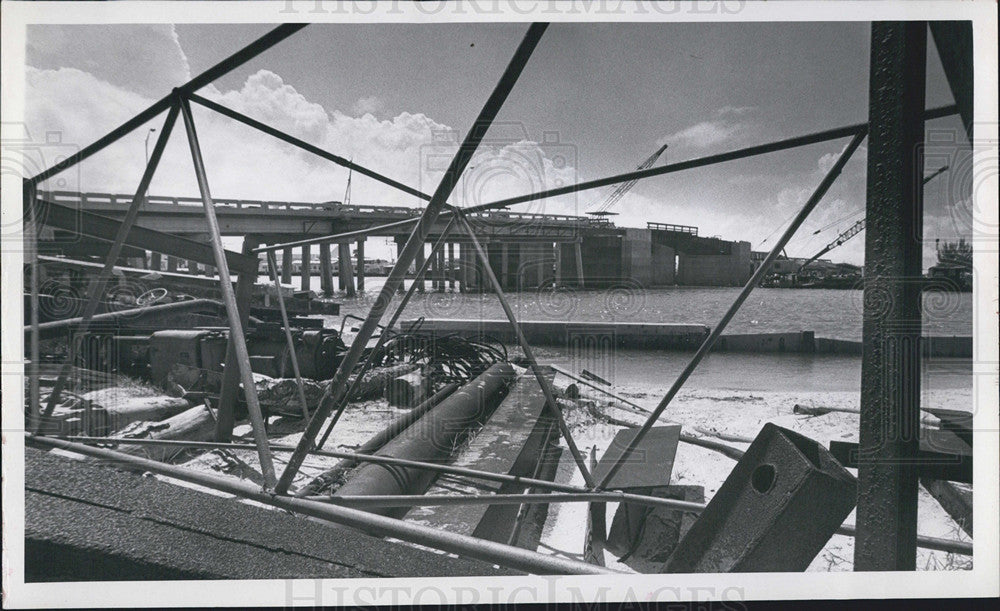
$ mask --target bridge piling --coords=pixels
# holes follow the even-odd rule
[[[423,265],[425,261],[425,255],[423,245],[417,250],[416,255],[415,269],[419,270]],[[415,278],[413,282],[418,282],[417,292],[424,292],[425,288],[425,284],[423,278],[420,278],[419,281]]]
[[[292,282],[293,260],[293,252],[292,248],[285,248],[282,252],[281,281],[284,284],[289,284]]]
[[[453,292],[456,287],[455,250],[455,245],[452,241],[447,244],[447,274],[449,287]]]
[[[171,256],[166,256],[167,264],[167,272],[177,272],[178,266],[178,258]]]
[[[352,297],[356,295],[356,291],[354,283],[354,273],[352,267],[349,242],[342,242],[338,244],[339,270],[339,277],[341,289],[345,291],[346,297]]]
[[[562,286],[563,282],[562,250],[560,244],[556,243],[554,246],[554,263],[555,285],[557,287]]]
[[[331,253],[331,249],[328,243],[319,244],[320,254],[320,272],[321,288],[323,296],[329,296],[333,294],[334,290],[334,284],[332,270]]]
[[[153,270],[157,272],[162,271],[162,257],[161,253],[157,252],[150,252],[150,262],[149,267]]]
[[[196,261],[188,260],[187,265],[188,275],[198,275],[200,272],[199,265]]]
[[[311,289],[311,246],[307,244],[302,246],[301,250],[302,254],[301,257],[300,276],[301,282],[300,286],[302,291],[307,291]]]
[[[579,288],[583,288],[585,285],[585,280],[583,268],[582,251],[582,241],[577,241],[574,245],[574,249],[576,269],[577,284]]]
[[[363,237],[357,241],[356,249],[357,265],[357,292],[364,292],[365,288],[365,277],[366,273],[365,266],[365,239]]]

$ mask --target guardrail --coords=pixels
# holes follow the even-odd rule
[[[292,211],[313,211],[348,216],[369,216],[374,215],[407,218],[416,217],[421,214],[422,208],[390,206],[346,205],[338,201],[311,203],[215,198],[215,204],[218,211],[225,214],[226,209],[256,212],[265,214]],[[38,198],[64,204],[68,203],[79,204],[82,209],[93,210],[124,210],[130,205],[133,195],[119,194],[63,191],[38,191]],[[564,224],[576,226],[614,227],[610,220],[571,215],[523,213],[501,211],[471,214],[470,218],[492,223],[508,221],[515,222],[537,222],[547,224]],[[195,197],[147,196],[146,202],[147,209],[153,206],[201,207],[202,199]]]
[[[647,222],[647,228],[651,230],[656,230],[669,231],[679,233],[684,233],[696,236],[698,235],[698,228],[694,226],[689,226],[651,222]]]

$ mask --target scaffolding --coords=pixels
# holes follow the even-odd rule
[[[605,567],[451,533],[361,511],[358,507],[445,503],[526,504],[560,502],[630,502],[698,513],[705,505],[615,491],[611,481],[690,376],[799,227],[813,211],[865,139],[870,137],[869,166],[877,153],[895,159],[900,155],[892,130],[905,123],[908,145],[921,138],[925,120],[960,114],[971,134],[971,98],[953,84],[957,105],[924,110],[922,86],[889,83],[905,93],[905,100],[871,98],[870,123],[862,123],[462,208],[447,202],[548,26],[532,23],[433,193],[427,194],[197,95],[196,91],[304,28],[305,24],[283,24],[194,78],[97,141],[53,167],[24,180],[31,314],[29,355],[28,442],[36,446],[61,449],[134,466],[324,520],[535,573],[613,573]],[[468,216],[524,203],[815,144],[850,139],[831,168],[634,437],[600,481],[595,480],[566,423],[552,387],[529,345]],[[37,188],[43,181],[89,157],[166,111],[166,116],[124,220],[113,225],[115,237],[97,281],[93,282],[76,330],[85,333],[94,319],[99,299],[123,247],[134,240],[133,227],[178,116],[184,125],[210,235],[210,252],[186,253],[185,257],[217,267],[229,332],[214,442],[176,442],[77,436],[66,440],[45,434],[44,425],[63,391],[74,360],[72,344],[46,405],[41,406],[38,376],[39,357]],[[348,379],[360,366],[362,374],[373,365],[362,356],[379,328],[378,345],[385,341],[448,236],[455,232],[464,233],[479,260],[545,398],[545,403],[586,485],[582,487],[438,464],[323,449],[353,393]],[[265,256],[272,282],[280,283],[274,252],[296,246],[342,244],[368,234],[412,227],[410,235],[314,413],[309,413],[281,290],[276,292],[306,428],[298,446],[278,446],[268,441],[244,337],[259,255]],[[191,108],[193,102],[360,174],[428,202],[419,216],[371,228],[266,246],[245,239],[241,254],[225,251]],[[474,495],[444,498],[423,496],[315,498],[293,496],[291,486],[304,461],[310,454],[419,468],[501,482],[517,482],[559,494]],[[915,525],[916,490],[905,476],[900,480],[897,465],[862,466],[857,530],[846,525],[838,532],[859,537],[858,560],[865,567],[905,570],[916,545],[971,554],[971,544],[916,536]],[[261,488],[93,446],[107,444],[151,443],[206,448],[256,448],[264,480]],[[927,22],[873,24],[893,43],[873,51],[872,79],[883,64],[893,69],[879,71],[880,78],[903,79],[902,72],[924,69],[920,45],[925,45]],[[863,387],[892,365],[885,360],[913,358],[911,352],[886,355],[868,337],[894,322],[888,319],[869,323],[866,315]],[[887,177],[911,198],[898,198],[894,213],[873,214],[873,179],[870,173],[868,216],[881,216],[884,227],[912,222],[921,194],[903,177]],[[411,265],[421,254],[436,221],[448,221],[387,324],[380,324]],[[255,445],[231,443],[237,394],[242,383]],[[862,448],[866,445],[865,423],[897,409],[895,416],[912,416],[918,406],[873,406],[862,391]],[[180,238],[143,229],[167,255],[183,247]],[[894,377],[890,382],[894,389],[919,396],[919,377]],[[959,27],[931,26],[936,42],[972,35]],[[892,263],[909,257],[888,246],[881,253],[869,247],[869,255]],[[905,523],[902,530],[888,529],[876,521],[891,511]],[[896,457],[916,456],[913,444],[889,444],[889,453]],[[277,451],[291,454],[281,474],[276,473],[273,456]],[[943,58],[948,75],[964,62],[960,56]],[[885,483],[887,477],[906,482],[889,490],[866,482]],[[238,274],[234,289],[230,272],[234,264]],[[910,304],[913,294],[899,296]]]

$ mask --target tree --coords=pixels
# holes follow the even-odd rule
[[[960,267],[965,270],[971,271],[973,264],[973,252],[972,245],[963,238],[955,242],[944,241],[943,243],[939,240],[936,241],[937,248],[938,264],[956,267]]]

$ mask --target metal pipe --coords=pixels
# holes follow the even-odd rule
[[[376,456],[367,456],[346,452],[315,450],[313,454],[338,458],[348,458],[362,462],[422,468],[448,474],[459,475],[498,482],[522,484],[529,487],[548,489],[561,492],[594,494],[583,487],[543,480],[480,471],[459,467]],[[209,449],[231,449],[253,451],[255,447],[249,444],[152,439],[95,437],[75,436],[67,438],[70,442],[111,444],[169,446]],[[917,536],[917,544],[923,548],[973,556],[973,548],[970,542],[959,541],[923,536]],[[641,504],[663,500],[658,497],[611,491],[606,491],[602,494],[615,494],[619,501]],[[855,525],[845,524],[837,529],[837,533],[847,536],[856,536]],[[296,449],[292,446],[272,445],[271,450],[279,452],[290,452]],[[66,441],[48,437],[28,436],[29,441],[47,440],[55,442]],[[706,504],[700,504],[703,509]],[[697,510],[691,506],[691,511]]]
[[[28,398],[28,431],[39,431],[41,423],[39,375],[40,343],[41,334],[39,319],[39,293],[38,236],[39,230],[37,213],[36,184],[24,181],[23,186],[24,209],[28,215],[23,241],[28,262],[30,277],[29,291],[30,311],[30,323],[25,330],[30,331],[29,342],[29,354],[30,362],[27,367],[29,379]]]
[[[653,413],[650,409],[644,408],[633,402],[607,390],[579,376],[577,376],[566,370],[554,365],[549,365],[552,369],[561,374],[602,393],[619,401],[633,408],[637,411],[647,414]]]
[[[285,337],[289,352],[289,356],[296,381],[297,392],[300,402],[304,419],[308,419],[309,415],[307,402],[295,347],[290,329],[290,325],[279,280],[276,259],[273,251],[269,251],[267,255],[268,265],[274,284],[283,324]]]
[[[190,80],[177,89],[182,93],[192,93],[250,60],[303,28],[309,24],[282,24]],[[171,93],[153,104],[149,107],[93,143],[28,180],[36,185],[42,181],[83,161],[146,123],[171,106],[175,95]]]
[[[490,282],[499,301],[515,333],[519,344],[540,386],[551,414],[555,420],[559,429],[588,488],[593,488],[595,484],[594,480],[573,438],[555,398],[551,383],[542,371],[505,295],[501,285],[491,267],[488,256],[477,238],[473,229],[463,214],[459,213],[457,217],[467,233],[474,248],[483,266],[483,272]]]
[[[161,159],[178,114],[177,104],[171,106],[165,119],[162,131],[156,141],[151,159],[145,168],[133,198],[106,257],[105,262],[97,278],[92,281],[80,321],[80,332],[86,332],[96,312],[101,294],[103,293],[122,249],[125,240],[134,224],[147,193],[149,185]],[[40,419],[45,422],[51,415],[65,386],[67,378],[75,360],[74,342],[70,341],[67,346],[67,358],[60,371]]]
[[[627,502],[639,505],[665,507],[699,514],[705,508],[704,504],[654,497],[645,497],[641,500],[629,499],[625,493],[610,491],[605,492],[554,493],[540,494],[525,493],[521,494],[501,494],[439,495],[390,495],[312,496],[300,497],[339,505],[362,508],[412,507],[468,505],[505,505],[538,504],[573,502]]]
[[[373,366],[373,359],[379,352],[390,335],[390,331],[395,325],[428,269],[431,260],[425,260],[418,270],[413,282],[404,295],[389,321],[384,327],[377,340],[375,346],[369,353],[369,358],[366,360],[351,386],[340,401],[332,418],[317,447],[321,448],[325,446],[327,440],[342,414],[349,400],[353,395],[355,389],[361,382],[362,378]],[[448,224],[432,250],[432,254],[439,249],[450,232],[454,224],[454,218]]]
[[[273,488],[276,483],[276,475],[268,444],[265,422],[262,415],[251,368],[248,351],[238,308],[221,239],[221,233],[208,183],[199,143],[189,104],[186,99],[180,98],[179,103],[198,184],[204,206],[211,244],[214,251],[222,296],[226,308],[230,329],[229,345],[234,349],[234,353],[240,372],[250,421],[258,451],[265,488]]]
[[[431,229],[447,200],[517,80],[548,24],[532,24],[445,173],[440,183],[403,248],[368,315],[343,359],[328,389],[299,442],[297,451],[292,455],[278,483],[277,492],[286,492],[309,450],[313,447],[317,434],[336,403],[340,400],[350,374],[359,362],[367,344],[416,255],[417,250],[421,250]]]
[[[195,299],[164,304],[158,304],[92,315],[90,324],[97,323],[110,322],[143,314],[185,311],[211,306],[217,307],[221,305],[218,301],[207,299]],[[80,325],[84,322],[83,316],[38,324],[40,333],[47,337],[54,336],[57,332]],[[25,333],[31,332],[31,326],[23,328]]]
[[[839,175],[849,159],[865,138],[865,134],[857,134],[851,141],[809,199],[796,216],[758,268],[753,274],[722,318],[702,344],[667,393],[623,451],[617,461],[611,465],[598,487],[603,489],[629,458],[644,436],[652,427],[703,358],[711,349],[730,321],[791,238],[822,198]]]
[[[384,429],[371,438],[357,449],[357,453],[366,454],[376,452],[428,411],[450,395],[460,387],[457,383],[449,383],[436,393],[403,415],[395,419]],[[315,477],[310,483],[299,490],[295,495],[299,497],[307,496],[311,492],[324,486],[326,482],[338,480],[339,475],[360,464],[356,461],[348,460],[342,460],[335,466]],[[319,445],[323,446],[326,439],[325,435]]]
[[[347,507],[341,507],[319,502],[270,494],[245,483],[121,453],[47,437],[29,437],[30,441],[38,445],[56,448],[137,467],[149,472],[200,485],[296,513],[433,548],[503,566],[538,574],[615,574],[618,572],[580,562],[547,555],[490,541],[470,537]]]

